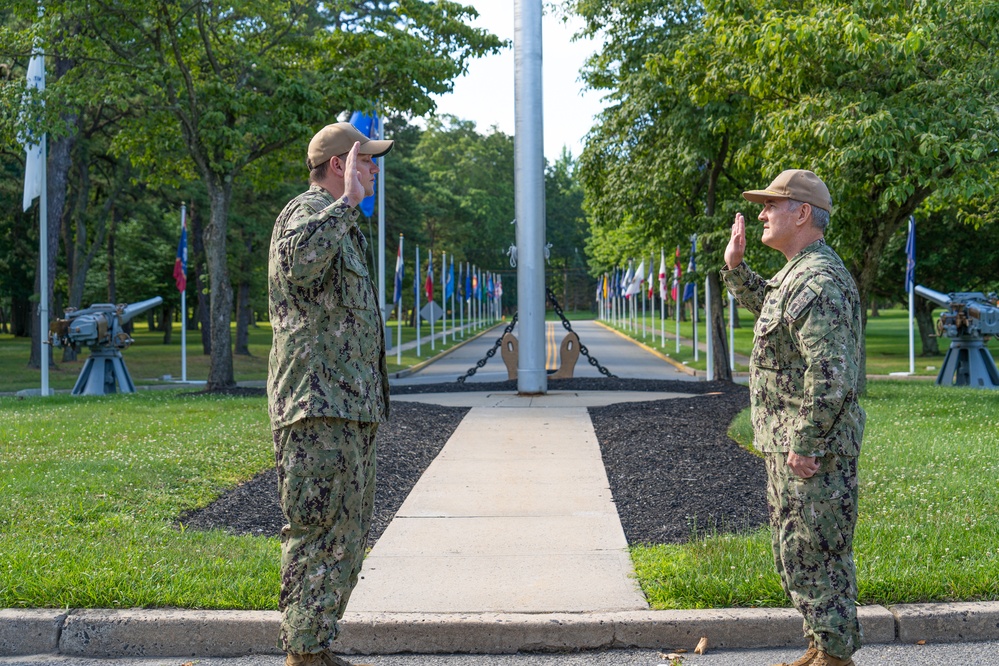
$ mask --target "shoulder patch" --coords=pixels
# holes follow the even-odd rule
[[[786,309],[786,316],[791,321],[795,321],[803,314],[818,295],[817,288],[811,284],[807,284],[799,293],[788,305]]]

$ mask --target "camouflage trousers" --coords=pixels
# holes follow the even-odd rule
[[[286,523],[281,532],[280,645],[285,652],[314,653],[328,648],[338,634],[338,622],[342,617],[362,565],[373,509],[375,485],[375,437],[378,424],[331,418],[306,418],[273,432],[280,502]]]
[[[858,501],[857,458],[827,455],[819,459],[820,471],[807,480],[796,476],[787,464],[787,453],[766,453],[768,484],[767,491],[774,558],[783,588],[804,618],[804,632],[821,650],[844,660],[860,648],[862,637],[856,609],[857,587],[852,548]]]

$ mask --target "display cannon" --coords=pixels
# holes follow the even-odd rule
[[[952,385],[999,389],[999,369],[985,344],[991,336],[999,335],[999,298],[996,293],[966,292],[955,292],[944,294],[922,286],[916,286],[914,293],[947,309],[940,317],[937,327],[937,335],[948,337],[951,343],[936,381],[937,385]]]
[[[81,346],[89,346],[90,355],[83,367],[72,391],[72,395],[99,395],[115,393],[134,393],[135,388],[124,362],[121,350],[130,346],[133,340],[123,328],[133,318],[162,303],[162,298],[157,296],[143,301],[126,305],[96,304],[81,310],[71,308],[66,310],[64,319],[57,319],[50,323],[50,337],[53,345],[72,348],[78,351]]]

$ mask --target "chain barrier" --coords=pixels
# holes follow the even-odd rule
[[[466,379],[474,375],[478,369],[484,367],[488,360],[493,357],[502,344],[503,337],[512,331],[518,321],[518,313],[514,313],[511,321],[502,334],[496,341],[494,345],[481,360],[477,362],[475,367],[469,369],[464,376],[458,377],[457,382],[463,384]],[[565,329],[570,332],[575,333],[572,328],[551,288],[546,288],[547,297],[551,302],[556,313],[560,318]],[[586,346],[580,341],[579,350],[587,359],[590,365],[594,367],[602,374],[610,378],[617,378],[617,376],[609,372],[595,357],[591,356]]]
[[[579,347],[580,353],[586,356],[590,365],[596,368],[602,374],[610,378],[617,378],[617,376],[611,373],[603,366],[599,362],[596,358],[590,355],[586,346],[580,340]],[[570,323],[564,314],[553,292],[550,288],[546,288],[547,297],[551,302],[556,313],[560,318],[565,329],[570,332],[575,333],[572,328]]]
[[[489,359],[493,357],[502,344],[503,337],[512,331],[517,322],[518,317],[518,313],[514,313],[511,322],[505,329],[502,335],[496,341],[494,345],[486,354],[482,359],[477,362],[475,367],[469,369],[464,376],[458,377],[457,382],[463,384],[467,378],[473,376],[477,370],[485,365]]]

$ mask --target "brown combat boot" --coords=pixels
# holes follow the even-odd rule
[[[327,651],[318,653],[300,654],[288,653],[285,662],[285,666],[355,666],[346,660]]]
[[[809,646],[805,653],[800,658],[789,664],[786,661],[773,666],[814,666],[816,657],[820,653],[815,646],[813,641],[810,641]]]
[[[811,662],[809,666],[856,666],[855,662],[849,657],[845,659],[840,659],[821,651],[818,651],[815,659]]]

